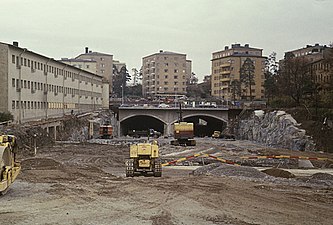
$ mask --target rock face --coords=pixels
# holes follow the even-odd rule
[[[262,110],[258,110],[253,113],[250,119],[240,121],[238,129],[238,135],[240,139],[252,140],[269,146],[276,147],[286,148],[294,150],[311,151],[315,150],[315,144],[309,135],[307,137],[305,130],[299,128],[300,124],[289,114],[283,111],[275,111],[266,113]]]

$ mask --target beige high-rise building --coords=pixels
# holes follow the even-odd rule
[[[160,96],[171,97],[182,96],[186,94],[187,82],[190,77],[191,72],[191,61],[186,59],[186,54],[182,54],[160,50],[160,52],[144,57],[142,61],[142,89],[143,96]]]
[[[263,87],[265,79],[264,74],[265,63],[266,57],[262,56],[262,49],[254,48],[250,47],[248,43],[243,46],[239,44],[232,44],[230,49],[227,45],[225,49],[212,54],[211,87],[211,95],[227,101],[245,99],[250,100],[250,95],[249,90],[242,85],[241,88],[240,93],[236,92],[231,86],[233,80],[240,80],[240,70],[245,60],[249,57],[253,62],[255,67],[254,76],[254,85],[252,85],[252,90],[251,90],[253,99],[264,99],[264,87]]]
[[[113,55],[104,53],[94,52],[90,51],[87,46],[85,49],[85,53],[81,54],[74,59],[76,59],[91,60],[96,62],[96,73],[106,79],[109,83],[109,87],[110,95],[112,92],[112,87],[113,67]]]

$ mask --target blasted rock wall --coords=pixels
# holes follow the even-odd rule
[[[305,130],[299,128],[300,124],[289,114],[283,111],[275,111],[266,113],[262,110],[256,110],[253,114],[248,120],[244,120],[240,121],[238,129],[238,135],[240,139],[244,139],[253,141],[264,144],[268,146],[285,148],[295,150],[307,151],[311,151],[315,150],[315,144],[310,136],[306,135]]]

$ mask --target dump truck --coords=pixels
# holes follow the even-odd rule
[[[144,175],[148,175],[146,174],[151,173],[156,177],[161,177],[162,173],[162,167],[161,162],[159,156],[159,149],[158,145],[156,141],[151,142],[153,143],[142,143],[134,144],[130,146],[130,158],[126,160],[126,177],[132,177],[139,174]]]
[[[16,161],[16,154],[17,150],[16,137],[12,135],[0,135],[0,195],[1,195],[5,194],[18,175],[20,171],[21,167],[19,162]]]
[[[194,125],[193,123],[185,122],[181,122],[177,123],[174,123],[173,128],[174,126],[174,138],[176,139],[171,141],[171,145],[177,145],[190,146],[194,146],[196,145],[196,141],[192,138],[194,138]]]

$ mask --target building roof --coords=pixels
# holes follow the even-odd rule
[[[50,58],[46,56],[40,54],[29,50],[26,48],[22,48],[15,45],[6,43],[0,42],[0,44],[6,45],[10,48],[19,49],[26,52],[33,54],[46,59],[55,63],[61,64],[65,67],[69,67],[76,70],[83,71],[92,75],[96,76],[100,78],[101,76],[94,73],[88,72],[90,71],[83,70],[79,68],[62,62],[54,59],[55,58]]]
[[[57,61],[66,62],[96,62],[96,60],[92,59],[88,59],[72,58],[60,58],[62,59]]]
[[[166,51],[160,50],[158,53],[154,53],[150,55],[143,57],[144,58],[145,58],[156,55],[179,55],[186,56],[186,54],[172,52],[170,51]]]

